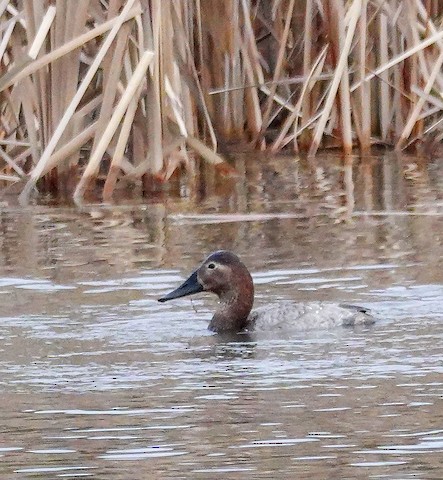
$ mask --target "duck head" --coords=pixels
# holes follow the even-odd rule
[[[247,327],[249,314],[253,304],[254,290],[252,278],[247,268],[235,254],[229,251],[220,250],[213,253],[208,256],[196,271],[176,289],[159,299],[162,302],[202,292],[212,292],[219,297],[219,306],[209,325],[209,329],[216,332],[239,331]]]

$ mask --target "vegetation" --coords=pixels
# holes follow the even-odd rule
[[[338,147],[347,155],[355,148],[366,154],[373,144],[384,144],[400,149],[419,144],[437,144],[443,137],[443,31],[441,18],[443,7],[438,0],[267,0],[0,0],[0,184],[7,186],[17,181],[24,203],[37,186],[40,192],[60,192],[81,200],[90,187],[99,187],[103,199],[110,199],[119,180],[166,181],[182,163],[193,172],[196,155],[224,170],[231,168],[216,151],[232,142],[274,152],[284,149],[315,155],[319,148]]]

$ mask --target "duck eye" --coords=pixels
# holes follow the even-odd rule
[[[215,269],[216,266],[215,263],[209,263],[207,267],[210,269]]]

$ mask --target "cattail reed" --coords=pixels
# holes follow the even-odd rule
[[[219,153],[220,146],[238,142],[250,149],[299,152],[315,155],[320,148],[339,148],[345,155],[354,152],[368,153],[373,145],[382,144],[398,149],[436,146],[443,137],[443,46],[442,3],[436,0],[325,0],[269,0],[107,0],[57,0],[13,0],[0,2],[0,186],[21,185],[21,201],[25,203],[34,192],[66,192],[79,202],[91,189],[109,201],[120,181],[167,182],[181,164],[193,172],[196,156],[226,172],[231,167]]]

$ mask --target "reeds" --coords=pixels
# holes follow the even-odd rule
[[[259,149],[305,151],[314,156],[319,148],[337,147],[347,154],[357,147],[365,154],[377,142],[401,149],[414,145],[438,143],[443,137],[443,35],[441,2],[413,0],[269,0],[75,0],[1,0],[0,9],[0,186],[23,180],[21,199],[25,203],[36,186],[40,192],[65,192],[80,201],[91,188],[109,201],[120,179],[166,181],[182,163],[193,171],[194,153],[225,171],[230,167],[217,152],[219,143],[240,142]]]

